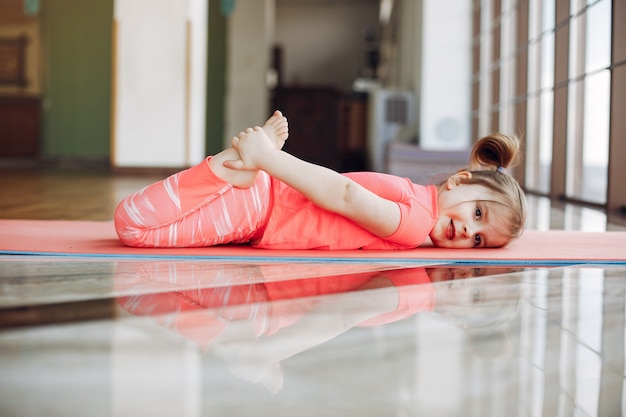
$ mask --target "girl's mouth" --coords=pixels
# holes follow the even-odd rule
[[[449,240],[453,240],[455,236],[455,228],[452,220],[450,220],[450,224],[449,225],[446,229],[446,236]]]

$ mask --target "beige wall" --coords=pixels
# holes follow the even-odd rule
[[[378,0],[370,0],[331,2],[323,2],[323,8],[317,1],[276,0],[276,41],[283,49],[283,65],[285,85],[330,85],[340,87],[349,86],[358,75],[364,61],[365,44],[363,36],[365,29],[369,27],[376,28],[378,21]]]
[[[231,137],[248,127],[262,124],[269,114],[269,92],[266,80],[269,67],[270,50],[273,40],[274,0],[238,0],[234,11],[228,24],[226,89],[225,105],[226,109],[225,115],[224,144],[228,146]]]

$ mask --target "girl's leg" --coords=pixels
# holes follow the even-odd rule
[[[259,172],[254,183],[248,188],[237,188],[216,176],[209,167],[208,159],[187,170],[180,172],[149,186],[125,199],[118,205],[114,218],[116,230],[121,241],[128,246],[141,247],[193,247],[210,246],[227,243],[244,243],[250,240],[265,223],[269,207],[270,191],[270,177],[263,172]]]
[[[210,246],[227,243],[244,243],[252,239],[265,223],[269,208],[270,190],[270,178],[266,173],[253,171],[237,171],[223,167],[223,160],[239,158],[238,152],[231,147],[193,167],[147,187],[123,200],[119,205],[114,216],[116,230],[122,242],[129,246],[144,247],[191,247]],[[277,148],[281,148],[288,137],[288,124],[286,118],[277,110],[265,123],[262,128]]]

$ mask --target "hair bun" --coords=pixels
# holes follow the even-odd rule
[[[520,147],[520,143],[518,138],[514,136],[509,136],[498,133],[494,133],[478,140],[473,147],[470,156],[470,168],[474,170],[487,169],[495,170],[501,168],[505,169],[516,164],[518,154]]]

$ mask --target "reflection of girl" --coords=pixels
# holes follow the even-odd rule
[[[150,262],[140,269],[139,274],[156,273],[156,279],[163,275],[169,278],[196,276],[200,282],[215,284],[213,288],[188,288],[162,293],[146,293],[166,288],[161,283],[155,282],[154,289],[150,291],[149,280],[137,281],[137,272],[118,270],[116,274],[116,288],[122,292],[140,291],[136,294],[118,298],[120,305],[132,314],[153,316],[160,324],[179,333],[228,362],[231,372],[244,380],[261,383],[274,394],[282,388],[282,370],[280,361],[332,339],[358,325],[376,325],[403,319],[419,311],[432,309],[434,301],[434,290],[423,268],[413,268],[351,274],[295,280],[219,286],[219,275],[226,273],[236,282],[250,281],[252,271],[249,267],[231,268],[227,271],[206,267],[207,274],[201,275],[202,265],[172,262],[161,265]],[[257,265],[255,269],[257,282],[264,269],[272,269],[272,265]],[[290,265],[291,273],[296,276],[299,265]],[[193,270],[182,271],[180,267]]]
[[[325,300],[315,297],[390,287],[394,289],[393,303],[385,303],[387,309],[381,310],[375,305],[360,306],[365,318],[355,324],[374,325],[404,319],[419,311],[432,310],[434,302],[434,287],[428,285],[431,281],[423,268],[411,268],[337,275],[286,281],[261,281],[265,270],[275,268],[271,265],[257,265],[253,268],[244,266],[227,270],[188,263],[147,263],[129,274],[118,269],[116,276],[116,287],[121,291],[137,294],[118,298],[118,302],[128,311],[137,315],[163,316],[168,326],[184,334],[205,348],[232,320],[249,320],[253,325],[255,336],[269,336],[296,322]],[[147,280],[137,281],[135,277],[142,274],[147,279],[165,274],[169,277],[194,275],[199,278],[196,282],[212,286],[208,288],[183,288],[172,291],[170,280],[170,291],[154,293],[156,289],[164,290],[168,286]],[[231,285],[220,283],[220,276],[228,276],[235,282],[257,282],[249,284]],[[291,274],[297,275],[299,265],[290,265]],[[176,317],[164,317],[178,313],[186,313]]]
[[[132,294],[117,299],[121,306],[132,314],[153,316],[160,324],[177,332],[227,361],[233,373],[246,380],[261,383],[274,393],[282,386],[281,360],[321,344],[357,326],[372,326],[401,320],[421,311],[437,311],[447,316],[452,312],[460,313],[469,321],[472,316],[483,317],[480,308],[484,304],[492,316],[500,309],[509,311],[514,304],[503,303],[495,297],[476,297],[476,292],[466,288],[480,288],[483,294],[496,294],[503,289],[482,280],[461,280],[474,275],[507,272],[502,268],[490,273],[490,269],[421,267],[376,271],[285,281],[262,281],[264,272],[269,277],[276,274],[277,265],[221,266],[180,262],[150,263],[135,270],[124,269],[124,264],[118,265],[115,282],[118,292]],[[310,265],[289,265],[291,276],[309,272]],[[431,276],[436,280],[447,279],[436,286],[431,283]],[[479,324],[479,320],[461,323],[466,328],[468,323]],[[166,282],[159,282],[160,277],[167,277]],[[510,288],[512,283],[500,282]]]

